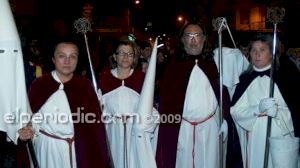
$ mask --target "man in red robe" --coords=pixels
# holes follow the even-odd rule
[[[160,104],[161,122],[159,130],[157,153],[157,161],[158,167],[166,168],[185,167],[218,167],[218,134],[223,130],[219,130],[220,124],[222,129],[224,123],[218,123],[218,106],[220,94],[218,69],[213,59],[213,54],[202,52],[205,39],[202,28],[197,24],[190,23],[186,25],[181,36],[181,41],[184,45],[185,53],[181,54],[176,60],[172,60],[166,68],[162,78],[160,96]],[[226,119],[229,108],[229,96],[227,90],[223,89],[223,111]]]

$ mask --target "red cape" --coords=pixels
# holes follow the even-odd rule
[[[100,74],[99,79],[99,85],[101,89],[103,95],[121,86],[123,80],[119,79],[115,77],[111,74],[111,70],[109,68],[105,68]],[[139,94],[142,88],[145,75],[140,69],[135,69],[137,70],[134,70],[132,75],[125,79],[124,80],[124,85],[134,90]]]
[[[78,123],[74,123],[75,141],[75,146],[77,165],[78,168],[106,168],[110,167],[110,160],[106,141],[105,128],[103,123],[86,123],[80,122]],[[70,106],[72,113],[76,113],[78,107],[84,107],[84,110],[79,113],[94,113],[99,120],[101,112],[98,100],[90,81],[87,79],[74,75],[72,79],[64,84],[64,90],[67,96]],[[33,113],[36,113],[52,94],[59,89],[59,83],[54,80],[51,74],[46,74],[39,78],[34,81],[31,86],[29,92],[29,99],[30,103]],[[73,116],[73,120],[78,120],[78,118]]]

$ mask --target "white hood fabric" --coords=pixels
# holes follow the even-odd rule
[[[140,129],[143,130],[150,124],[148,123],[153,122],[150,119],[152,115],[153,107],[154,92],[156,68],[157,54],[157,47],[158,39],[156,38],[155,42],[150,59],[150,60],[147,72],[146,73],[143,85],[140,96],[139,103],[137,110],[137,113],[141,115],[141,120],[142,118],[141,124],[137,124],[138,127],[141,127],[136,129]]]
[[[31,110],[28,101],[25,82],[25,78],[23,58],[21,46],[17,30],[11,10],[9,5],[8,0],[0,0],[0,74],[1,78],[0,87],[0,130],[6,132],[9,140],[14,141],[12,142],[17,143],[18,136],[17,131],[27,123],[30,119]]]
[[[15,24],[13,15],[11,11],[10,5],[8,1],[9,0],[0,0],[0,38],[1,41],[19,41],[19,37],[17,29]]]
[[[246,57],[242,54],[240,50],[235,48],[222,47],[223,61],[223,85],[225,85],[228,89],[231,97],[232,97],[234,90],[235,86],[239,83],[239,78],[240,74],[248,68],[249,64],[249,62]],[[219,64],[218,66],[219,58],[219,52],[217,47],[213,52],[214,54],[214,60],[219,70]]]

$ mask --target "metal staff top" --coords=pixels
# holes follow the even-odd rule
[[[77,30],[77,33],[80,33],[78,32],[85,34],[89,31],[92,31],[91,27],[91,23],[87,20],[89,19],[84,18],[80,18],[78,19],[74,22],[74,26]]]
[[[285,10],[284,8],[274,7],[270,7],[272,8],[267,8],[267,22],[273,22],[271,23],[276,24],[284,21],[283,20],[285,14]]]
[[[212,24],[214,28],[215,31],[219,31],[217,32],[219,33],[225,29],[227,29],[228,32],[235,48],[236,48],[236,44],[234,40],[228,25],[226,20],[227,19],[223,17],[219,17],[217,18],[212,20]]]
[[[267,22],[272,22],[274,26],[273,36],[273,40],[272,57],[272,64],[270,72],[270,79],[271,77],[270,84],[270,97],[273,97],[274,87],[273,75],[274,71],[275,61],[276,57],[277,39],[277,25],[279,22],[283,22],[283,18],[285,14],[285,10],[284,8],[274,7],[270,7],[272,8],[267,8]]]
[[[77,33],[81,32],[84,36],[87,52],[88,57],[89,61],[90,71],[91,71],[92,81],[96,94],[98,93],[98,88],[95,75],[91,58],[89,48],[86,34],[88,31],[92,31],[91,27],[91,23],[85,18],[80,18],[74,22],[74,26],[77,30]]]

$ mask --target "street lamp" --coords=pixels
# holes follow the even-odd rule
[[[137,5],[140,4],[140,0],[135,0],[135,4]]]
[[[178,22],[183,22],[184,19],[183,16],[178,16],[177,19]]]

